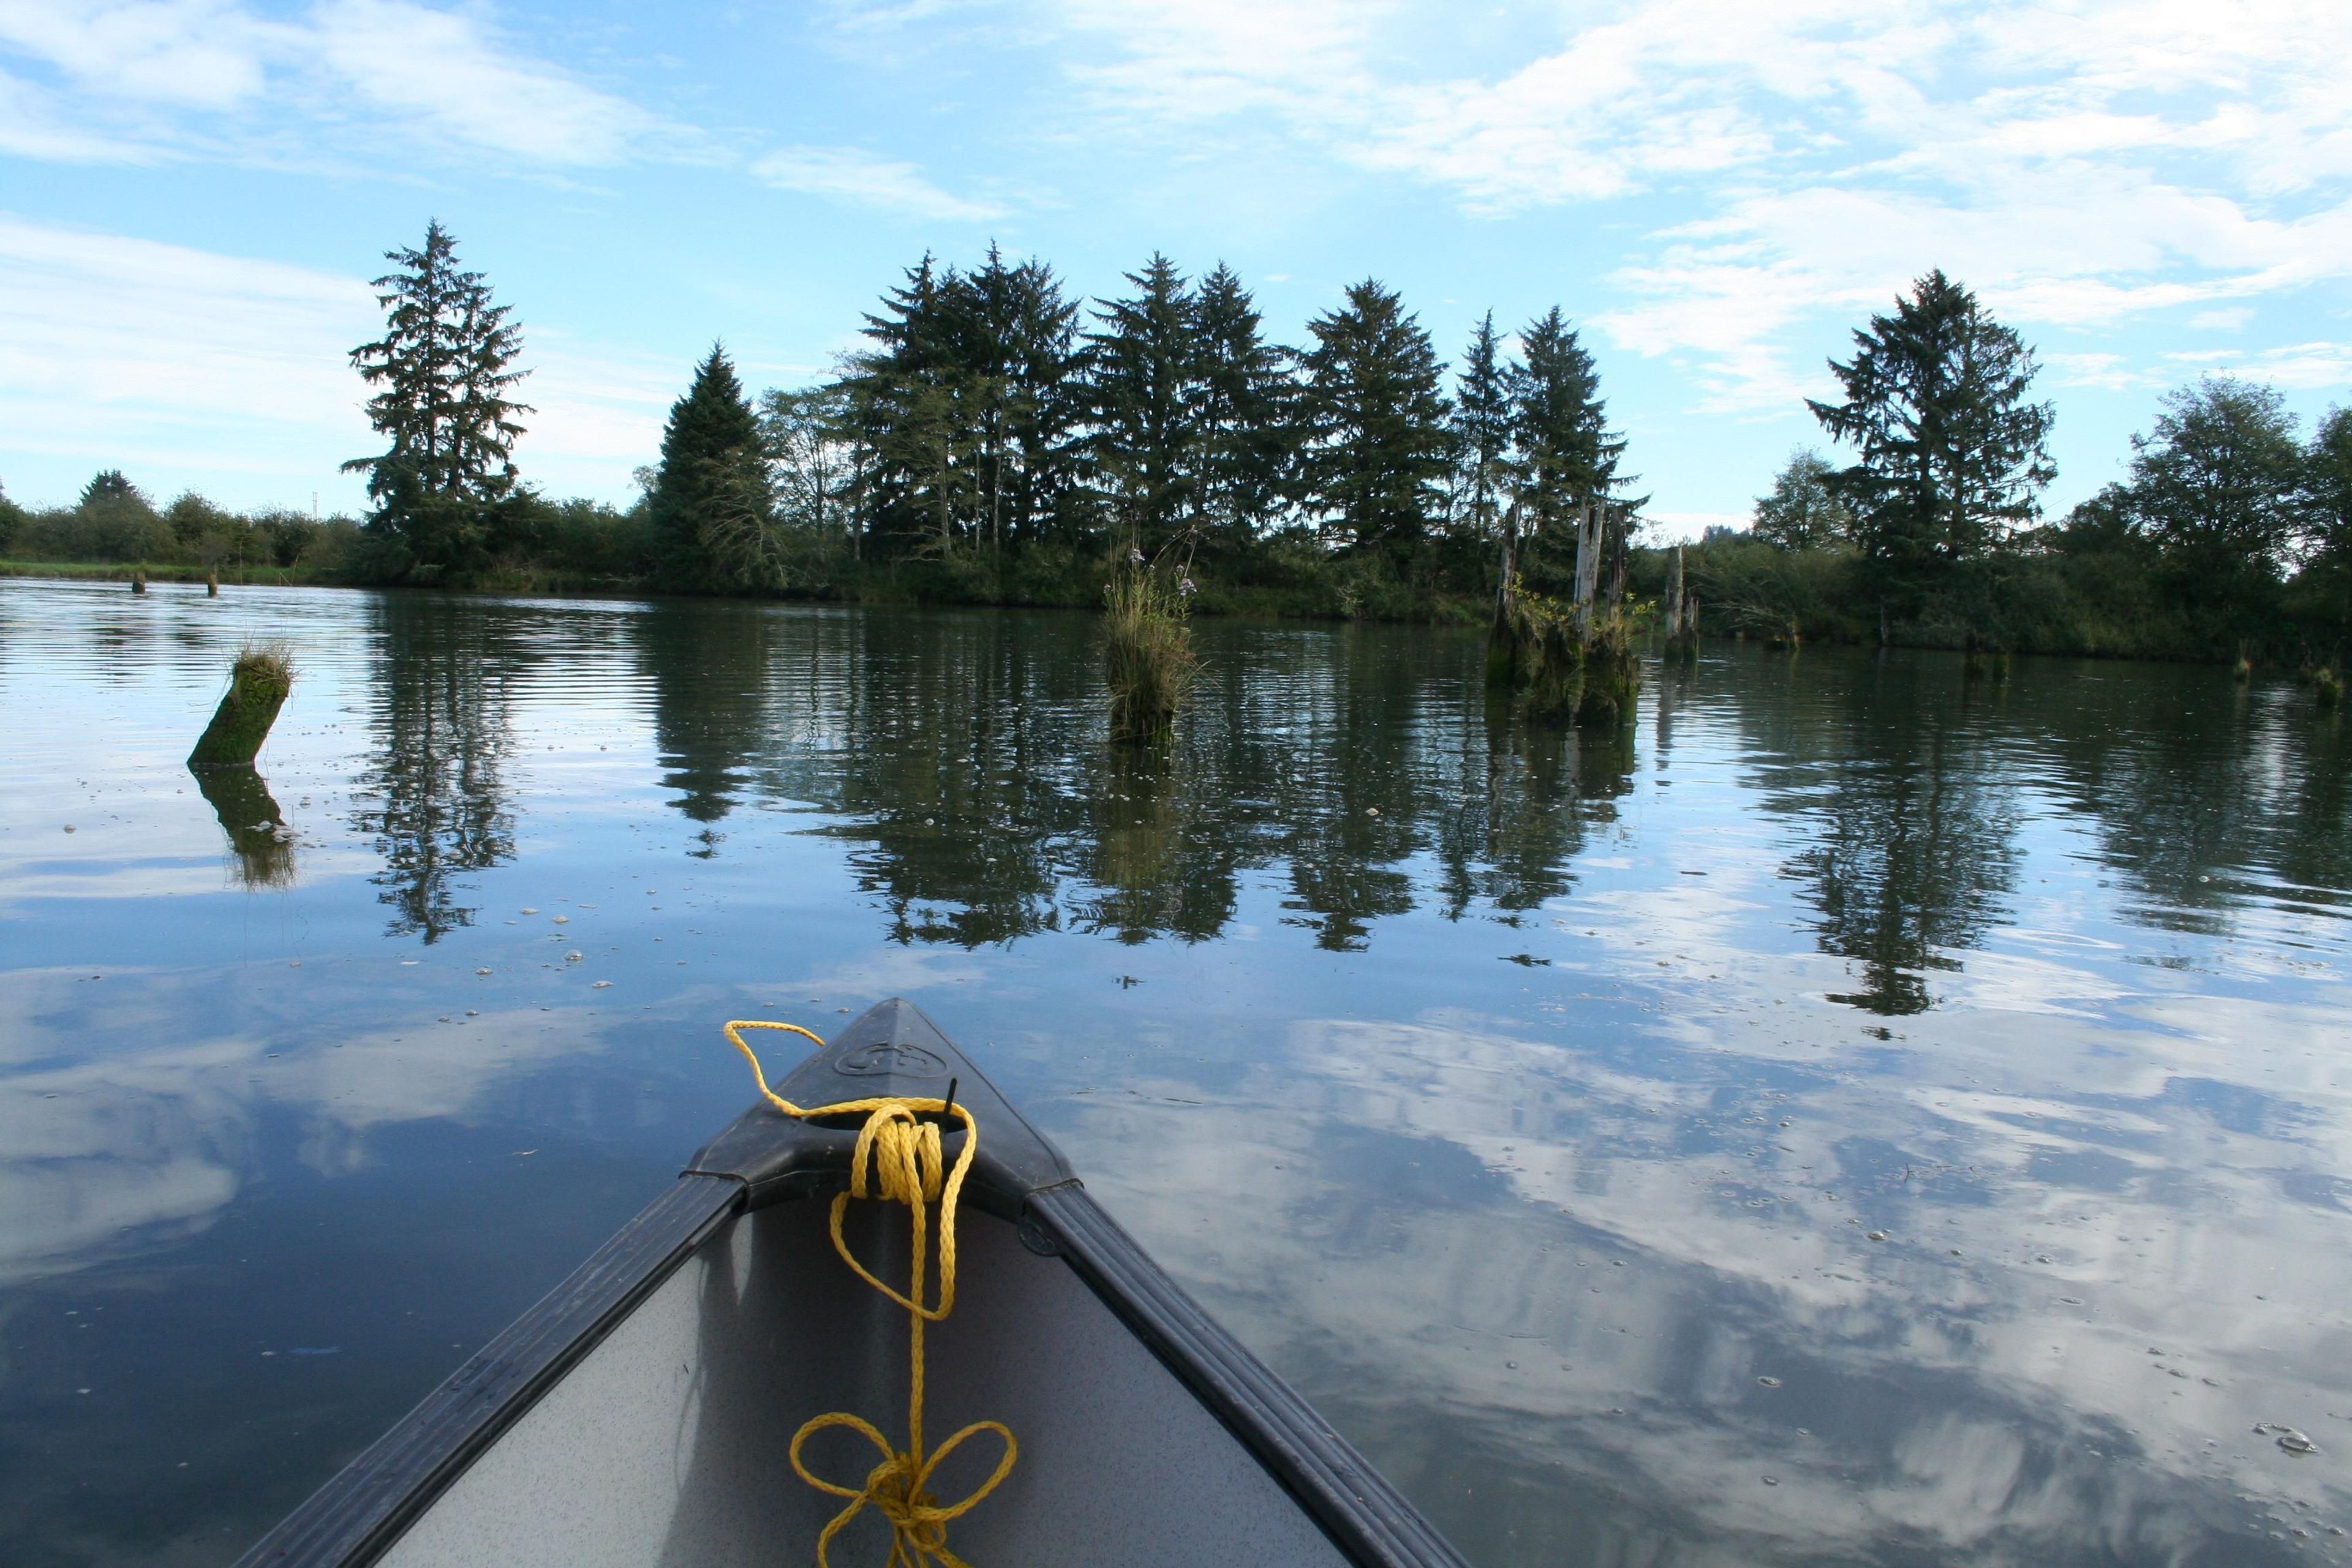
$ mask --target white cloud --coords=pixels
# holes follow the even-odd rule
[[[2190,329],[2200,331],[2235,331],[2244,326],[2253,314],[2251,308],[2240,306],[2215,309],[2200,311],[2192,316],[2188,323]]]
[[[396,0],[324,0],[295,22],[267,21],[234,0],[140,0],[95,5],[65,0],[16,0],[0,10],[0,48],[54,76],[70,92],[46,92],[35,82],[0,76],[0,146],[21,155],[81,161],[150,160],[161,157],[240,156],[282,161],[290,143],[315,158],[320,148],[362,142],[353,132],[392,125],[424,142],[558,168],[610,165],[646,152],[680,152],[695,142],[693,134],[508,46],[475,13]]]
[[[919,218],[954,221],[985,221],[1005,216],[1007,209],[995,204],[956,196],[929,182],[914,163],[887,159],[854,147],[793,146],[761,156],[750,166],[751,174],[772,186]]]
[[[1884,307],[1913,276],[1941,265],[2019,321],[2094,329],[2177,306],[2270,294],[2352,274],[2352,211],[2339,186],[2352,169],[2352,102],[2339,88],[2352,52],[2352,9],[2338,4],[2037,3],[1891,8],[1857,0],[1803,0],[1767,8],[1735,0],[1634,0],[1589,26],[1561,25],[1554,47],[1462,68],[1459,13],[1327,0],[1068,0],[1070,24],[1108,53],[1073,68],[1095,114],[1150,125],[1273,125],[1341,161],[1448,190],[1474,216],[1646,195],[1699,212],[1637,244],[1612,281],[1632,299],[1593,318],[1618,343],[1643,354],[1686,353],[1698,359],[1706,403],[1718,408],[1782,406],[1821,375],[1789,346],[1804,323]]]
[[[0,426],[11,461],[69,472],[102,465],[173,476],[163,488],[192,483],[234,501],[298,502],[315,488],[356,505],[356,483],[336,474],[336,464],[376,447],[362,410],[365,390],[349,366],[349,349],[382,330],[373,292],[362,280],[310,268],[31,222],[0,213]],[[527,477],[561,493],[625,496],[630,469],[656,451],[663,416],[683,377],[682,366],[596,353],[553,331],[535,334],[526,320],[524,400],[536,406],[518,454]]]

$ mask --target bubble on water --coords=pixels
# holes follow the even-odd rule
[[[1776,1487],[1780,1484],[1778,1478],[1769,1475],[1762,1478],[1762,1485]]]
[[[1882,1230],[1874,1230],[1867,1233],[1867,1239],[1874,1241],[1885,1241],[1887,1237],[1887,1233]]]
[[[566,953],[565,958],[566,963],[576,963],[583,961],[583,954],[580,952],[575,950]]]
[[[1778,1388],[1782,1386],[1782,1381],[1776,1377],[1769,1375],[1761,1375],[1757,1378],[1758,1384],[1767,1388]]]
[[[2302,1456],[2316,1455],[2321,1451],[2310,1437],[2298,1430],[2288,1428],[2280,1434],[2277,1439],[2277,1446],[2288,1453]]]
[[[520,911],[522,915],[535,915],[538,911],[535,907],[522,907]]]
[[[594,983],[593,988],[609,988],[613,983],[601,980]]]

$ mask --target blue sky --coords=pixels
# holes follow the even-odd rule
[[[993,240],[1055,263],[1076,293],[1104,295],[1155,248],[1192,270],[1232,262],[1284,341],[1368,273],[1398,287],[1449,355],[1487,308],[1507,327],[1559,303],[1580,326],[1665,531],[1740,519],[1791,447],[1821,444],[1801,400],[1830,389],[1823,361],[1914,275],[1942,265],[2038,345],[2057,418],[2055,510],[2116,477],[2164,390],[2219,371],[2274,383],[2305,418],[2352,398],[2352,5],[2096,4],[1886,5],[1846,0],[1652,0],[1486,8],[1357,0],[1082,0],[791,6],[0,0],[0,485],[22,502],[67,500],[99,466],[120,466],[159,497],[191,487],[228,503],[357,508],[360,490],[335,465],[373,449],[346,352],[375,330],[367,279],[437,215],[525,324],[534,416],[518,460],[548,491],[626,500],[695,357],[722,337],[754,386],[809,382],[854,342],[861,311],[922,252],[970,262]]]

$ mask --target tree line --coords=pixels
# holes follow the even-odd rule
[[[1343,562],[1355,586],[1401,605],[1478,581],[1504,490],[1522,490],[1531,538],[1586,500],[1617,495],[1624,483],[1592,359],[1557,308],[1527,326],[1508,353],[1489,316],[1452,377],[1429,335],[1391,289],[1367,279],[1308,323],[1305,345],[1272,342],[1251,292],[1225,265],[1193,279],[1155,254],[1110,299],[1078,300],[1044,261],[1011,261],[994,247],[971,269],[920,260],[865,319],[864,343],[821,385],[750,395],[722,345],[713,345],[676,405],[630,520],[559,517],[514,474],[520,331],[437,224],[377,282],[388,331],[352,356],[376,392],[368,408],[387,449],[348,466],[365,471],[375,509],[366,526],[391,572],[411,581],[455,581],[547,552],[555,536],[606,521],[593,563],[675,592],[810,592],[887,578],[975,597],[1035,592],[1095,597],[1104,562],[1180,547],[1235,583],[1323,574]]]
[[[1577,514],[1600,500],[1638,531],[1640,504],[1591,353],[1558,307],[1505,335],[1487,314],[1451,365],[1395,291],[1368,278],[1308,321],[1303,342],[1273,342],[1249,288],[1222,263],[1194,278],[1154,254],[1108,298],[1079,298],[1045,262],[989,253],[968,269],[922,258],[865,316],[861,344],[815,386],[749,392],[721,344],[698,363],[630,507],[548,498],[520,477],[513,455],[527,421],[520,326],[437,222],[375,282],[386,330],[352,353],[383,449],[345,466],[366,475],[371,510],[359,528],[278,512],[237,519],[190,495],[160,510],[110,471],[74,507],[28,514],[0,499],[0,552],[100,558],[268,560],[347,580],[1094,605],[1114,562],[1181,550],[1210,608],[1479,619],[1506,574],[1538,595],[1570,586]],[[2042,516],[2053,408],[2033,398],[2034,351],[1964,286],[1935,271],[1855,332],[1853,357],[1829,364],[1842,396],[1808,406],[1843,459],[1800,451],[1757,503],[1752,530],[1715,531],[1688,553],[1707,632],[2079,652],[2332,658],[2352,624],[2352,411],[2332,410],[2305,441],[2275,389],[2221,377],[2172,392],[2133,448],[2128,475],[2053,522]],[[1629,570],[1637,602],[1665,584],[1664,552],[1636,548]]]
[[[2016,649],[2223,658],[2265,657],[2333,668],[2352,625],[2352,409],[2331,408],[2305,440],[2276,388],[2211,375],[2164,395],[2150,429],[2134,438],[2126,474],[2053,521],[2042,517],[2039,496],[2055,474],[2045,449],[2054,411],[2029,396],[2036,368],[2032,350],[1965,289],[1936,271],[1854,335],[1854,358],[1830,365],[1847,398],[1808,405],[1827,436],[1853,448],[1843,468],[1814,449],[1796,452],[1756,505],[1750,531],[1715,531],[1694,553],[1692,570],[1718,627],[1788,639],[1813,637]]]

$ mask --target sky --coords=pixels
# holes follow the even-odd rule
[[[862,313],[923,254],[971,264],[991,245],[1052,262],[1076,295],[1107,297],[1156,249],[1192,273],[1232,263],[1286,342],[1367,275],[1397,288],[1449,358],[1488,309],[1506,330],[1559,305],[1582,333],[1662,536],[1741,521],[1792,449],[1825,445],[1803,402],[1835,391],[1826,364],[1916,276],[1940,266],[2035,344],[2056,416],[2054,513],[2119,477],[2168,390],[2221,373],[2276,384],[2308,427],[2352,378],[2352,4],[1882,3],[1861,0],[1654,0],[1481,7],[1363,0],[912,0],[771,6],[360,0],[0,0],[0,488],[24,504],[69,502],[97,468],[119,467],[159,500],[193,489],[229,505],[361,510],[361,482],[337,465],[375,450],[347,354],[380,325],[369,281],[436,216],[523,324],[532,405],[518,466],[546,492],[628,502],[695,360],[722,340],[751,387],[810,384],[857,342]]]

